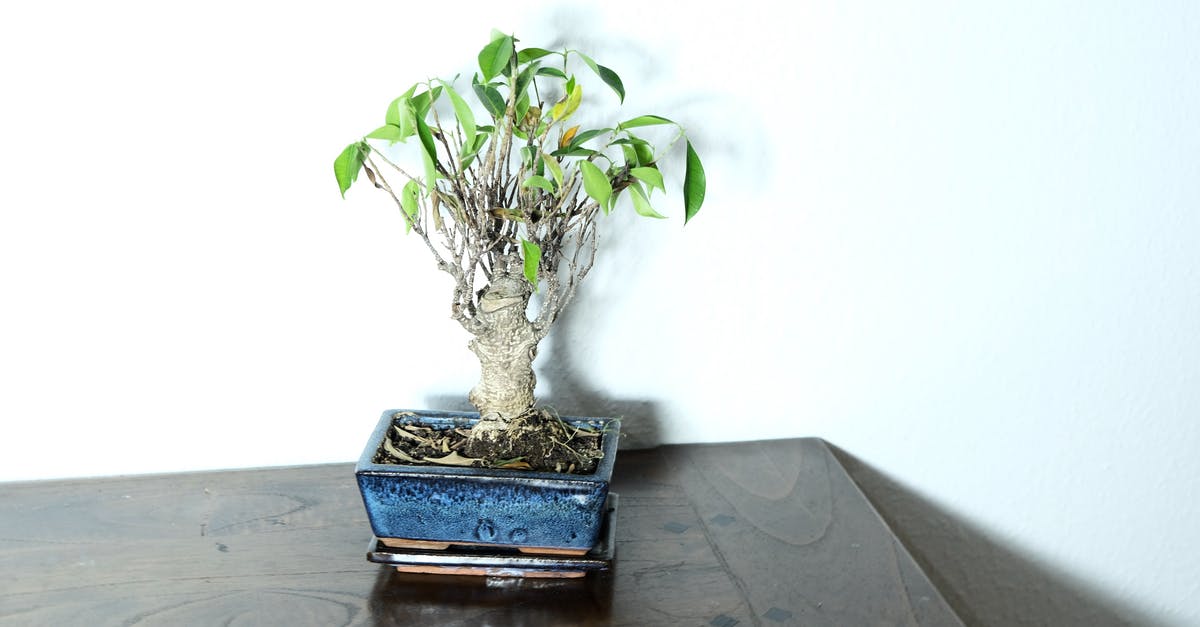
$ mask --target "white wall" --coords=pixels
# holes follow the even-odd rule
[[[625,77],[629,113],[660,112],[690,125],[709,172],[709,201],[693,225],[614,218],[604,257],[568,323],[542,357],[543,396],[567,408],[645,407],[658,424],[640,427],[643,443],[820,435],[1020,552],[1154,621],[1200,624],[1200,364],[1200,10],[1192,2],[805,3],[784,14],[771,3],[745,2],[722,14],[620,3],[587,10],[550,2],[472,3],[419,25],[410,3],[269,4],[225,0],[179,5],[124,1],[14,4],[0,26],[0,387],[0,480],[353,460],[380,410],[461,398],[476,377],[464,334],[446,316],[448,284],[404,231],[395,209],[364,186],[339,200],[330,164],[343,145],[377,124],[388,101],[415,80],[465,70],[493,25],[536,45],[567,36]]]

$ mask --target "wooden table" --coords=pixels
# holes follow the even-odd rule
[[[0,625],[320,625],[715,625],[962,625],[950,607],[883,522],[821,439],[797,439],[749,443],[677,446],[620,453],[612,490],[619,493],[617,567],[579,580],[531,580],[402,574],[364,560],[371,534],[349,464],[103,479],[0,484]]]

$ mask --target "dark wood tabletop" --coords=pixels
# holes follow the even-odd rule
[[[612,490],[620,494],[615,568],[570,581],[403,574],[364,559],[372,536],[349,464],[80,480],[0,484],[0,625],[287,625],[714,625],[962,625],[950,607],[874,510],[821,439],[796,439],[745,443],[675,446],[619,453]]]

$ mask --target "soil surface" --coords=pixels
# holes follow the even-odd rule
[[[601,439],[604,435],[601,431],[582,428],[565,423],[548,410],[534,410],[510,422],[497,440],[472,438],[470,429],[432,427],[423,425],[415,414],[402,412],[395,415],[393,425],[374,459],[377,464],[463,466],[590,474],[603,456]]]

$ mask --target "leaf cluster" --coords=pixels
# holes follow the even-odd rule
[[[439,78],[416,84],[388,104],[382,125],[346,147],[333,163],[342,197],[363,172],[374,186],[389,192],[402,212],[407,230],[417,232],[437,258],[440,267],[456,277],[454,314],[470,329],[478,302],[475,281],[489,279],[503,256],[520,255],[527,280],[535,289],[547,285],[541,322],[550,323],[594,261],[597,217],[612,212],[625,195],[640,216],[665,218],[655,207],[654,192],[666,193],[660,160],[682,139],[684,144],[683,216],[685,223],[697,215],[707,187],[702,162],[682,126],[659,115],[639,115],[601,129],[572,124],[585,104],[584,79],[597,78],[623,103],[626,88],[617,73],[578,50],[553,51],[537,47],[519,48],[516,37],[496,32],[477,55],[478,70],[464,86]],[[665,126],[676,129],[675,138],[662,150],[639,134],[642,127]],[[415,145],[416,163],[400,165],[391,159],[389,146],[399,143]],[[398,189],[388,181],[396,174],[404,180]]]

